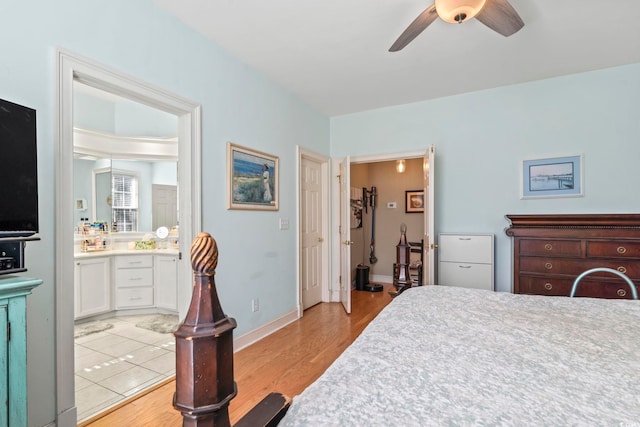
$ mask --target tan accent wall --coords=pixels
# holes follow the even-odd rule
[[[396,172],[396,161],[391,161],[362,164],[351,164],[351,187],[365,187],[370,190],[372,186],[376,186],[378,195],[376,204],[375,219],[375,243],[374,252],[378,262],[374,264],[370,263],[370,251],[372,210],[368,206],[367,213],[363,212],[363,229],[351,229],[351,239],[354,243],[351,248],[352,271],[355,272],[356,267],[360,263],[370,266],[370,276],[376,275],[393,276],[393,264],[396,259],[396,246],[400,238],[400,227],[403,222],[407,225],[407,237],[409,241],[421,241],[423,234],[423,215],[418,213],[405,213],[405,190],[422,190],[423,184],[422,159],[408,159],[405,173],[401,174]],[[390,202],[396,202],[396,208],[387,208]]]
[[[354,242],[351,247],[351,263],[352,279],[355,279],[355,274],[358,264],[364,263],[363,241],[365,229],[364,220],[363,216],[363,228],[351,228],[351,241]],[[369,164],[352,164],[350,171],[350,183],[352,188],[361,188],[369,186]],[[368,259],[368,252],[367,254],[367,261]]]

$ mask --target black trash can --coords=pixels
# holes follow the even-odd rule
[[[365,290],[365,286],[369,284],[369,266],[363,265],[358,265],[356,273],[356,290],[361,290],[359,291]]]

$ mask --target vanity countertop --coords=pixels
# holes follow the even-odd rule
[[[81,259],[110,256],[129,255],[171,255],[178,256],[180,250],[172,248],[166,249],[137,250],[127,249],[116,249],[82,252],[74,252],[74,259]]]

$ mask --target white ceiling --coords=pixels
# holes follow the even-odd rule
[[[640,0],[509,0],[525,23],[524,29],[506,39],[474,19],[463,24],[448,24],[438,19],[402,51],[391,54],[388,49],[401,33],[432,1],[398,0],[153,0],[158,4],[235,56],[275,81],[321,112],[332,116],[396,105],[607,67],[640,62]]]

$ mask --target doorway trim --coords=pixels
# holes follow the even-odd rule
[[[401,152],[397,152],[377,154],[350,156],[349,160],[351,165],[361,163],[371,163],[398,160],[399,159],[424,158],[425,151],[429,149],[427,145],[426,149]],[[337,231],[331,235],[332,249],[332,266],[331,270],[332,283],[338,283],[341,272],[340,250],[341,248],[341,235]],[[331,192],[331,201],[333,206],[340,207],[340,190],[339,186],[335,186]],[[340,224],[340,209],[337,208],[332,210],[332,222],[335,224]],[[350,174],[350,170],[345,171]],[[337,162],[336,158],[332,159]],[[339,300],[334,297],[335,301]]]
[[[322,221],[322,237],[326,243],[322,247],[322,261],[323,265],[322,290],[322,302],[329,302],[331,299],[331,292],[329,284],[330,272],[329,244],[330,240],[329,225],[330,212],[329,207],[330,182],[329,177],[329,162],[330,158],[321,154],[297,145],[296,150],[296,250],[297,303],[298,318],[303,317],[302,290],[302,231],[301,227],[302,209],[302,178],[301,174],[302,158],[308,158],[321,164],[321,178],[323,186],[323,192],[321,197],[322,209],[321,207]]]
[[[108,68],[91,60],[58,48],[55,55],[56,67],[55,192],[55,319],[56,343],[56,424],[60,426],[77,425],[77,409],[75,405],[74,368],[73,352],[74,300],[73,284],[74,280],[73,255],[74,251],[73,230],[73,82],[77,81],[175,115],[178,119],[179,184],[182,188],[179,204],[180,214],[185,220],[181,225],[180,253],[187,253],[191,240],[201,229],[201,109],[200,105],[160,89],[140,80]],[[190,264],[182,261],[178,268],[178,284],[191,282]],[[190,287],[183,290],[178,285],[178,307],[181,313],[188,307]]]

